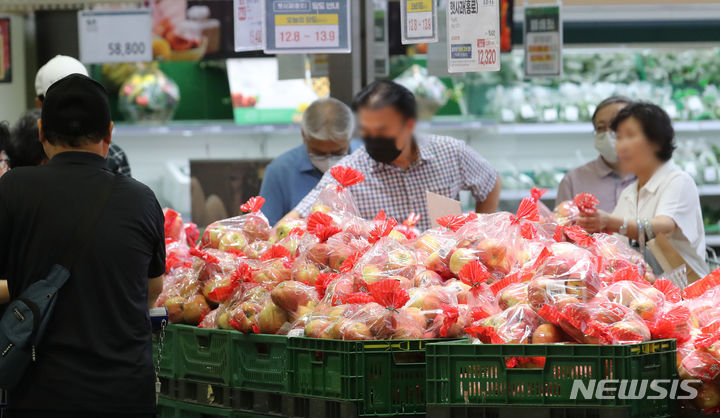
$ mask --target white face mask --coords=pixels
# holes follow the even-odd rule
[[[339,162],[343,158],[347,155],[323,155],[309,154],[309,158],[312,165],[320,171],[324,173]]]
[[[610,131],[605,131],[607,132],[597,133],[595,137],[595,147],[603,158],[609,163],[613,164],[618,162],[618,158],[616,148],[616,138],[614,132]]]

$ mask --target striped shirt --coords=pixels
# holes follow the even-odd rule
[[[429,135],[417,138],[419,157],[407,170],[391,165],[377,162],[369,156],[363,145],[351,154],[340,161],[337,165],[351,167],[365,174],[365,181],[348,188],[352,195],[362,218],[371,219],[382,209],[387,215],[395,218],[400,222],[413,212],[421,216],[417,226],[422,230],[430,228],[431,221],[428,217],[425,192],[429,191],[458,200],[460,190],[469,190],[477,201],[484,201],[495,186],[498,173],[486,160],[464,142],[455,138]],[[320,193],[327,185],[337,183],[328,170],[318,184],[294,209],[303,216],[307,216]]]

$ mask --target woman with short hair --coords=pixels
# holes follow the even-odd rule
[[[636,175],[638,179],[623,191],[612,214],[599,210],[593,214],[580,214],[579,224],[589,232],[602,232],[617,233],[633,240],[643,243],[662,233],[700,278],[709,273],[705,258],[706,247],[703,223],[698,191],[693,179],[671,161],[674,149],[674,130],[668,114],[658,106],[648,103],[636,103],[627,106],[618,113],[611,126],[617,137],[616,148],[622,171]]]

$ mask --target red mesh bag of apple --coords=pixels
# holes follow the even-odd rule
[[[413,251],[390,237],[385,236],[377,240],[371,248],[354,264],[353,273],[356,278],[360,279],[369,285],[387,278],[400,282],[403,288],[408,289],[412,287],[418,262]]]
[[[260,258],[259,263],[253,274],[252,280],[256,283],[260,284],[269,288],[273,287],[280,283],[291,279],[292,267],[294,261],[290,252],[287,248],[280,245],[275,245],[265,252]]]
[[[647,281],[655,280],[651,269],[644,260],[641,254],[628,245],[627,241],[617,236],[600,233],[592,234],[592,237],[587,237],[586,233],[578,227],[565,230],[585,244],[582,246],[592,252],[598,259],[598,270],[602,281],[607,284],[617,281],[613,278],[617,271],[629,268],[633,268]]]
[[[317,272],[325,272],[331,270],[340,271],[340,267],[343,261],[353,253],[353,248],[348,245],[349,239],[345,240],[348,235],[344,233],[342,237],[335,238],[342,230],[334,218],[326,213],[317,212],[310,215],[307,220],[307,232],[299,242],[298,254],[293,270],[299,272],[304,271],[303,275],[309,276],[303,281],[307,283],[315,282],[309,277],[317,278]]]
[[[169,240],[179,242],[187,243],[185,229],[185,225],[182,218],[178,212],[169,208],[163,208],[164,220],[164,230],[166,241]]]
[[[544,322],[541,317],[526,304],[519,304],[497,314],[477,320],[470,326],[465,329],[468,334],[478,339],[484,343],[501,344],[527,344],[531,342],[531,338],[536,328]]]
[[[248,212],[244,215],[238,216],[214,222],[207,227],[202,237],[201,244],[202,248],[213,248],[225,251],[239,253],[244,252],[249,244],[259,241],[269,241],[271,234],[271,229],[266,218],[260,210],[265,201],[264,198],[258,196],[250,199],[240,207],[243,212]]]
[[[661,291],[652,286],[640,276],[636,269],[628,268],[619,272],[622,279],[602,289],[598,292],[597,296],[622,305],[629,308],[649,324],[652,324],[659,320],[665,301],[665,296]]]
[[[286,312],[288,319],[293,322],[310,313],[319,304],[319,297],[315,288],[300,282],[290,280],[279,283],[271,292],[271,298],[274,304],[281,309]]]
[[[575,303],[587,300],[593,297],[601,287],[597,271],[596,258],[588,251],[570,243],[554,243],[548,246],[548,251],[542,263],[538,266],[535,274],[528,285],[528,302],[538,312],[544,305],[562,305],[570,303]]]
[[[546,305],[538,312],[545,320],[559,326],[569,336],[579,343],[614,345],[639,343],[650,340],[651,336],[650,330],[642,319],[630,309],[620,304],[598,298],[590,302],[570,303],[559,306]]]
[[[454,233],[450,230],[445,228],[436,228],[428,230],[423,233],[412,243],[412,247],[415,251],[418,261],[423,264],[427,270],[435,272],[443,279],[448,279],[454,276],[449,267],[450,257],[451,253],[458,243]]]
[[[337,166],[332,168],[330,174],[338,184],[328,184],[319,194],[311,209],[311,213],[320,212],[329,213],[331,212],[351,214],[359,217],[359,211],[350,191],[347,188],[364,181],[364,177],[363,173],[349,167]]]
[[[199,273],[198,279],[201,285],[201,291],[211,305],[216,306],[226,300],[234,291],[237,283],[233,279],[233,275],[240,264],[245,261],[240,258],[230,253],[226,253],[218,250],[209,249],[205,251],[191,251],[205,258],[205,262]]]
[[[478,260],[482,262],[491,274],[487,282],[491,284],[502,279],[513,271],[517,269],[521,263],[519,257],[525,254],[523,248],[526,243],[539,239],[540,231],[537,227],[537,203],[528,198],[523,200],[517,214],[511,214],[504,212],[488,215],[481,215],[475,220],[469,222],[457,231],[458,242],[457,247],[450,256],[450,269],[456,276],[466,263],[473,260]]]
[[[369,291],[379,305],[390,313],[390,321],[391,327],[388,331],[391,339],[420,339],[433,336],[426,335],[426,326],[434,320],[438,313],[436,309],[424,310],[425,307],[434,308],[428,305],[426,298],[434,298],[443,299],[441,287],[425,294],[422,300],[411,301],[409,293],[398,280],[384,279],[369,285]],[[440,313],[442,308],[442,304],[440,304]],[[386,319],[383,323],[387,323]]]
[[[320,305],[325,306],[337,306],[343,304],[347,296],[358,291],[368,290],[357,287],[354,278],[349,274],[327,273],[321,273],[319,276],[315,286],[319,296],[321,297]]]
[[[458,307],[457,288],[441,285],[428,286],[430,287],[412,288],[408,290],[409,298],[402,309],[394,315],[396,322],[412,327],[408,332],[412,337],[407,339],[428,338],[435,338],[439,337],[444,318],[448,316],[448,307]],[[454,329],[450,332],[460,332],[455,326],[456,324],[465,325],[466,313],[464,308],[462,317],[451,318],[452,324],[445,323],[446,327],[452,325]],[[397,316],[404,317],[398,320]],[[421,316],[425,321],[419,320]]]
[[[570,201],[565,201],[556,206],[554,213],[556,222],[561,225],[566,226],[570,226],[575,225],[576,221],[579,217],[581,212],[594,213],[597,209],[598,200],[592,193],[582,193],[577,195]]]
[[[284,219],[280,221],[274,226],[272,240],[275,242],[279,242],[290,235],[294,231],[302,230],[306,230],[307,224],[305,219],[301,218],[293,218],[289,219]]]
[[[265,312],[264,322],[266,326],[268,321],[273,319],[273,313],[280,317],[277,322],[281,322],[277,327],[278,330],[286,321],[286,316],[284,312],[279,313],[275,310],[266,310],[265,308],[272,303],[270,299],[270,291],[264,287],[256,285],[257,286],[248,286],[242,294],[238,294],[236,298],[228,303],[225,310],[221,310],[218,316],[217,322],[219,327],[223,329],[231,328],[247,334],[252,333],[261,333],[259,322],[261,313]]]

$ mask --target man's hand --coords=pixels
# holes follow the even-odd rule
[[[4,304],[10,302],[10,295],[7,280],[0,280],[0,304]]]
[[[148,305],[150,308],[154,307],[155,303],[162,292],[163,288],[163,275],[158,277],[149,279],[148,290]]]

